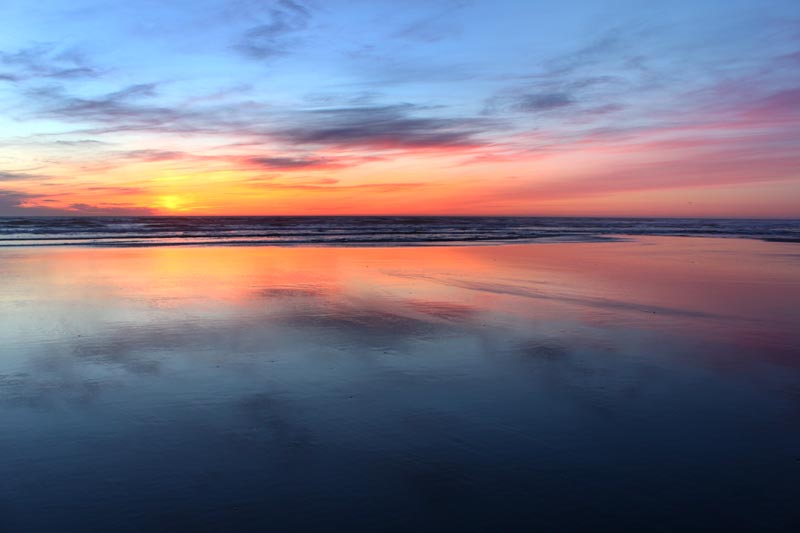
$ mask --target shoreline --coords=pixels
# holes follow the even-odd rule
[[[625,242],[631,242],[644,238],[716,239],[729,240],[750,240],[773,243],[792,244],[800,244],[800,238],[762,237],[739,235],[674,235],[652,234],[616,234],[606,235],[527,237],[516,239],[485,239],[402,241],[398,242],[365,240],[329,241],[316,240],[289,242],[271,241],[227,240],[223,238],[201,241],[157,242],[112,242],[118,237],[97,237],[95,241],[88,242],[78,237],[62,239],[58,242],[34,242],[48,239],[32,239],[17,243],[14,239],[0,240],[0,249],[80,247],[91,248],[209,247],[232,247],[317,248],[394,248],[500,246],[536,244],[591,244]],[[156,240],[163,237],[136,237],[142,239]]]

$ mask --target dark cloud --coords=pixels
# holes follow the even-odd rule
[[[538,112],[554,110],[574,105],[577,101],[569,94],[561,92],[551,93],[527,94],[521,97],[515,107],[520,111],[531,112]]]
[[[43,203],[52,203],[52,200],[41,196],[10,190],[0,190],[0,213],[4,216],[75,216],[91,215],[110,216],[130,216],[151,215],[155,212],[149,208],[127,203],[103,203],[99,204],[75,203],[63,208],[52,207],[41,205]]]
[[[268,5],[270,6],[265,10],[267,21],[252,27],[246,32],[241,40],[234,48],[246,56],[257,59],[267,59],[287,53],[294,42],[294,35],[308,28],[312,17],[310,10],[305,6],[293,0],[278,0]]]
[[[92,145],[108,145],[109,143],[93,139],[79,139],[77,140],[59,140],[55,141],[55,144],[66,146],[79,146],[77,147]]]
[[[283,140],[295,144],[307,144],[345,146],[368,146],[382,148],[407,148],[461,146],[471,146],[480,142],[475,138],[486,125],[484,121],[472,118],[455,119],[449,118],[419,117],[415,112],[424,108],[407,104],[397,105],[342,108],[317,110],[306,112],[304,117],[298,117],[306,122],[300,127],[294,127],[276,131],[274,135]]]
[[[249,163],[266,169],[283,170],[303,169],[340,167],[342,164],[326,158],[315,158],[311,157],[305,158],[281,157],[255,157],[247,159]]]
[[[568,110],[574,113],[590,113],[594,114],[605,113],[621,110],[624,106],[607,100],[620,98],[627,94],[627,89],[621,86],[612,87],[620,82],[612,77],[603,76],[601,77],[581,77],[574,79],[553,77],[546,80],[536,80],[505,89],[485,101],[483,115],[494,115],[500,113],[542,114]]]
[[[259,169],[288,171],[301,170],[331,170],[355,166],[367,163],[384,160],[386,158],[379,156],[355,156],[345,155],[333,157],[308,154],[296,156],[289,154],[287,155],[261,156],[248,157],[232,156],[221,156],[217,158],[235,163],[237,168],[245,167]]]
[[[18,214],[21,209],[21,205],[27,200],[32,199],[31,195],[14,191],[6,190],[0,190],[0,213],[7,214]]]

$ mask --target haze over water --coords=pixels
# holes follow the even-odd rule
[[[795,490],[800,479],[800,358],[800,251],[797,244],[738,239],[639,236],[629,241],[469,246],[387,247],[13,247],[0,251],[0,518],[1,531],[444,531],[704,530],[793,531],[800,522]]]

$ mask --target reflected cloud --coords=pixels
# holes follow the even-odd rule
[[[46,408],[56,405],[89,405],[131,380],[170,381],[179,366],[197,371],[204,367],[221,376],[278,375],[320,365],[330,371],[356,364],[397,382],[411,379],[402,366],[412,361],[429,370],[458,355],[478,361],[504,361],[498,368],[532,365],[563,389],[590,390],[595,382],[614,383],[622,378],[606,375],[639,346],[637,337],[654,338],[669,330],[685,340],[684,347],[664,342],[650,353],[675,360],[669,353],[694,350],[692,342],[725,342],[739,350],[752,350],[758,331],[772,326],[771,344],[761,343],[782,364],[794,364],[783,351],[792,338],[777,319],[772,324],[692,304],[693,292],[670,290],[663,306],[650,303],[652,297],[637,293],[637,275],[646,276],[643,286],[652,291],[653,264],[666,286],[681,286],[685,274],[670,263],[629,263],[636,257],[651,257],[661,241],[651,237],[638,255],[626,256],[613,250],[638,250],[633,242],[490,247],[293,249],[233,248],[42,250],[51,257],[48,264],[67,277],[49,277],[48,270],[6,269],[0,295],[25,279],[26,305],[13,307],[18,320],[41,310],[42,319],[66,324],[62,334],[32,342],[12,336],[15,321],[7,321],[0,331],[23,364],[4,376],[2,392],[12,404]],[[572,252],[589,253],[601,245],[611,253],[595,257],[593,274],[585,279],[570,271]],[[791,276],[794,254],[765,249],[764,261],[781,262]],[[413,266],[417,255],[427,257],[426,275]],[[711,252],[707,259],[720,269],[725,256]],[[21,250],[1,261],[16,261],[35,252]],[[716,291],[741,289],[707,282],[703,285]],[[624,282],[627,290],[596,291],[599,286],[612,287]],[[742,273],[753,272],[747,265],[723,264]],[[269,401],[254,399],[254,410],[269,408]],[[745,246],[747,241],[721,241],[720,246]],[[738,328],[738,340],[727,335],[730,328]],[[701,360],[713,366],[719,362],[709,357]],[[691,242],[673,238],[676,247]],[[631,313],[648,317],[631,321]],[[760,242],[758,246],[790,246]],[[744,358],[738,364],[757,364]],[[10,296],[5,307],[18,300]],[[59,278],[65,285],[52,285]]]

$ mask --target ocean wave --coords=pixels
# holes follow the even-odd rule
[[[329,246],[354,245],[371,246],[528,242],[564,242],[605,240],[636,235],[748,238],[785,242],[800,242],[800,220],[686,219],[645,219],[510,217],[24,217],[0,217],[0,247],[17,246],[64,246],[68,245],[119,246],[230,245],[310,245]]]

